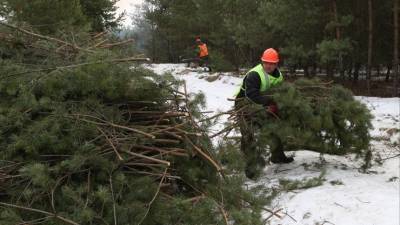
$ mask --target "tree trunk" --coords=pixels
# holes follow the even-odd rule
[[[297,73],[296,75],[296,68],[293,64],[293,66],[290,66],[289,69],[289,73],[294,77],[296,77]]]
[[[335,29],[335,33],[337,41],[338,40],[340,40],[341,36],[340,28],[338,22],[339,24],[337,9],[337,5],[336,0],[332,0],[332,4],[333,16],[335,18],[333,18],[336,24]]]
[[[348,69],[347,76],[348,74],[348,80],[351,80],[352,76],[353,66],[351,63],[351,65]]]
[[[360,63],[356,63],[355,66],[353,74],[353,82],[356,83],[357,83],[357,82],[359,78],[359,72],[361,65]]]
[[[392,65],[390,64],[387,65],[387,70],[385,80],[387,83],[390,79],[390,75],[392,67]]]
[[[316,63],[314,63],[312,64],[311,77],[315,77],[317,74],[317,67]]]
[[[332,4],[333,18],[336,24],[335,29],[335,36],[337,41],[340,41],[341,37],[341,32],[339,24],[338,14],[337,9],[337,4],[336,0],[332,0]],[[340,75],[342,80],[344,80],[344,74],[343,57],[341,51],[338,56],[339,69]]]
[[[343,65],[338,66],[340,67],[340,72],[339,70],[341,79],[343,82],[345,79],[345,71]]]
[[[377,70],[376,76],[378,80],[380,80],[381,70],[381,66],[379,63],[376,68]]]
[[[308,78],[309,77],[310,77],[308,66],[309,65],[304,65],[303,68],[304,72],[304,76]]]
[[[372,5],[372,0],[368,0],[368,53],[367,72],[367,91],[369,96],[370,94],[370,90],[371,74],[372,61],[372,57],[373,33],[373,24]]]
[[[395,97],[399,95],[398,91],[399,73],[399,55],[398,57],[399,42],[399,0],[394,0],[393,10],[394,28],[394,35],[393,60],[393,96]]]
[[[168,62],[174,62],[171,44],[171,42],[168,38],[166,41],[167,42],[168,58]]]
[[[333,78],[334,70],[333,71],[333,66],[332,65],[328,65],[326,69],[327,77],[331,79]]]
[[[151,26],[152,35],[151,40],[151,57],[154,63],[155,60],[156,62],[156,41],[155,36],[156,38],[155,31],[156,33],[155,29],[155,25],[153,23]]]

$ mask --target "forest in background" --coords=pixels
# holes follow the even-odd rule
[[[368,82],[360,82],[365,85],[364,89],[374,88],[370,81],[384,81],[390,84],[390,94],[398,96],[398,77],[398,33],[399,9],[397,0],[352,0],[348,1],[328,0],[323,1],[313,0],[301,0],[297,1],[285,0],[251,1],[245,0],[146,0],[142,10],[134,19],[137,28],[136,37],[142,41],[142,47],[155,62],[179,62],[179,56],[193,56],[194,40],[199,35],[209,46],[211,59],[215,67],[220,70],[231,70],[243,67],[250,67],[258,63],[260,56],[265,48],[272,47],[279,50],[282,60],[281,65],[287,69],[287,73],[292,75],[299,74],[309,77],[322,74],[330,78],[336,77],[341,80],[350,80],[357,83],[360,79]]]
[[[2,0],[0,4],[0,16],[18,24],[28,24],[32,29],[41,33],[62,36],[69,38],[83,32],[101,32],[107,30],[117,31],[119,38],[131,38],[135,40],[131,48],[143,53],[157,63],[177,63],[181,57],[190,57],[194,56],[195,38],[199,36],[208,45],[212,64],[217,71],[229,71],[252,67],[259,62],[260,54],[268,47],[276,48],[281,54],[281,66],[287,75],[311,77],[321,74],[328,79],[334,79],[344,84],[348,83],[353,90],[366,90],[360,94],[368,95],[399,96],[399,79],[398,40],[399,0],[352,0],[348,1],[328,0],[323,1],[311,0],[301,0],[297,1],[283,0],[250,1],[244,0],[145,0],[140,10],[132,15],[131,11],[119,17],[116,12],[115,0],[101,0],[97,1],[81,0],[62,0],[49,4],[50,0],[37,0],[27,3],[23,0]],[[133,16],[133,27],[121,29],[122,16]],[[383,89],[375,94],[372,89]]]

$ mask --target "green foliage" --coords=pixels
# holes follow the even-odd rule
[[[82,26],[87,22],[85,17],[82,12],[79,0],[61,0],[57,1],[47,0],[34,0],[30,1],[18,0],[7,0],[4,4],[9,8],[9,14],[14,21],[19,22],[26,22],[33,26],[44,34],[52,34],[57,32],[57,30],[68,30],[73,27]]]
[[[317,80],[300,79],[293,83],[286,83],[276,88],[273,92],[274,99],[278,104],[280,110],[279,119],[274,120],[270,118],[267,123],[263,123],[260,139],[268,141],[272,131],[280,137],[287,150],[303,148],[323,153],[341,155],[349,153],[354,153],[362,155],[368,152],[370,140],[369,129],[372,127],[371,122],[372,117],[366,106],[355,99],[350,91],[338,85],[328,86]],[[265,119],[265,116],[260,115],[261,119]]]
[[[185,141],[175,147],[189,150],[187,157],[164,156],[171,164],[168,175],[180,179],[166,178],[169,185],[159,189],[160,179],[157,173],[166,169],[153,167],[148,171],[156,175],[142,175],[139,170],[129,169],[126,165],[133,158],[121,151],[124,161],[119,161],[111,149],[105,149],[107,141],[99,130],[107,129],[102,120],[134,127],[130,122],[136,120],[127,116],[126,105],[143,104],[140,102],[151,102],[155,109],[170,107],[175,96],[175,91],[183,84],[169,75],[160,76],[141,68],[131,68],[131,65],[103,63],[95,63],[67,69],[57,69],[10,76],[11,74],[32,69],[10,60],[2,60],[0,71],[0,96],[3,100],[0,104],[0,171],[13,179],[2,179],[0,186],[0,202],[37,209],[58,215],[81,224],[113,224],[116,218],[119,224],[165,224],[197,224],[201,223],[216,224],[225,224],[223,212],[228,212],[229,219],[238,224],[261,224],[261,209],[268,201],[265,197],[269,193],[260,188],[247,190],[243,188],[244,181],[242,171],[225,171],[230,175],[223,180],[216,170],[208,162],[198,155],[196,150]],[[0,212],[0,224],[15,224],[24,221],[40,220],[46,224],[65,224],[60,219],[53,217],[44,217],[41,213],[2,206]],[[150,140],[138,137],[114,128],[106,131],[122,135],[130,141],[129,146],[118,146],[121,150],[129,149],[130,145],[143,144],[150,146],[158,146]],[[205,103],[204,95],[190,95],[187,106],[194,118],[203,118],[199,112]],[[111,52],[100,52],[88,56],[79,54],[75,60],[87,62],[96,62],[101,59],[118,57]],[[191,141],[214,154],[213,149],[207,136],[196,137]],[[197,132],[190,124],[180,127],[188,132]],[[92,117],[100,118],[97,123],[89,122]],[[47,63],[57,65],[59,59]],[[210,124],[205,123],[202,128],[206,130]],[[177,119],[174,124],[182,122]]]
[[[325,177],[325,171],[322,171],[320,175],[317,177],[309,178],[305,178],[301,180],[296,180],[280,179],[279,182],[280,185],[283,190],[288,191],[296,190],[301,189],[306,189],[314,187],[321,186],[325,180],[324,175]]]
[[[90,23],[92,31],[100,32],[106,29],[114,28],[118,27],[120,21],[115,17],[117,8],[115,4],[116,4],[117,0],[79,0],[82,9],[82,13],[83,13]]]
[[[225,59],[224,55],[218,52],[218,51],[214,51],[212,52],[211,61],[211,66],[213,70],[218,71],[231,71],[236,68],[227,60]]]
[[[342,40],[325,40],[318,44],[317,47],[317,53],[319,54],[321,63],[324,65],[334,63],[338,61],[338,55],[342,55],[343,57],[350,54],[351,53],[353,49],[351,43],[349,39],[346,39]]]
[[[340,180],[333,180],[329,182],[331,185],[344,185],[344,183]]]
[[[224,140],[219,143],[218,152],[218,156],[223,165],[227,167],[230,171],[234,171],[239,172],[244,170],[246,164],[244,160],[239,160],[244,156],[238,151],[233,150],[237,149],[237,145],[234,141],[230,140]]]
[[[27,23],[37,30],[44,34],[55,34],[61,31],[71,31],[75,33],[83,30],[87,30],[99,32],[109,28],[116,28],[119,21],[115,18],[116,4],[116,0],[56,0],[32,0],[28,1],[22,0],[3,0],[2,3],[1,14],[10,21],[21,23]]]
[[[368,3],[364,1],[354,0],[349,1],[287,0],[254,1],[242,0],[198,0],[184,1],[146,0],[146,5],[143,9],[144,17],[135,17],[136,24],[141,27],[137,29],[146,36],[145,52],[156,61],[169,62],[177,62],[179,55],[184,55],[186,49],[192,49],[194,37],[198,35],[203,38],[211,49],[210,56],[214,58],[215,50],[224,57],[217,55],[216,59],[222,58],[230,62],[236,68],[255,65],[259,60],[260,56],[266,48],[271,47],[278,49],[281,54],[281,64],[288,66],[292,69],[301,68],[307,73],[308,67],[328,69],[332,72],[337,68],[341,71],[353,68],[357,70],[367,62],[368,36]],[[393,1],[376,0],[373,5],[373,65],[385,64],[390,65],[393,57],[393,35],[381,35],[393,33]]]

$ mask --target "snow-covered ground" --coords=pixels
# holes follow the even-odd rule
[[[321,156],[317,153],[305,150],[295,152],[295,162],[287,165],[269,165],[265,168],[263,177],[256,184],[264,184],[269,187],[279,188],[279,179],[298,180],[316,178],[324,171],[324,181],[322,185],[315,187],[284,192],[275,199],[271,208],[275,211],[277,216],[271,216],[270,212],[265,212],[265,217],[270,224],[294,225],[292,224],[311,225],[333,224],[338,225],[400,225],[400,183],[399,177],[400,163],[399,159],[400,149],[400,98],[387,98],[365,97],[360,96],[356,98],[366,104],[374,116],[371,134],[374,138],[372,145],[375,153],[375,157],[380,156],[382,164],[374,163],[367,173],[362,173],[358,170],[361,161],[354,160],[354,156],[336,156],[324,155],[325,162],[321,164]],[[194,93],[203,92],[207,100],[206,110],[215,112],[228,110],[232,108],[234,102],[226,100],[232,97],[237,87],[241,83],[241,78],[233,76],[229,73],[208,73],[186,68],[184,64],[152,64],[145,66],[159,74],[167,72],[171,73],[177,78],[186,81],[188,91]],[[216,81],[209,82],[206,78],[211,76]]]

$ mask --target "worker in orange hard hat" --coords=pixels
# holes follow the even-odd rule
[[[209,71],[211,71],[211,67],[209,65],[209,55],[207,45],[201,41],[200,37],[196,37],[197,53],[197,57],[199,64],[199,66],[203,66],[207,68],[208,68]]]
[[[278,52],[272,48],[267,48],[264,52],[261,58],[261,63],[256,66],[247,72],[240,87],[235,94],[236,95],[235,108],[237,109],[241,108],[245,99],[249,100],[254,103],[264,106],[269,114],[274,116],[278,115],[278,106],[269,96],[265,95],[269,89],[282,83],[283,79],[282,74],[278,68],[279,58]],[[239,114],[239,121],[241,136],[241,150],[244,154],[246,158],[246,176],[252,179],[258,176],[258,174],[265,165],[265,161],[260,152],[255,145],[255,132],[254,128],[258,127],[253,118],[244,111],[242,110]],[[289,163],[293,161],[293,157],[287,157],[284,153],[283,146],[279,137],[274,134],[273,146],[270,146],[271,160],[272,163]]]

